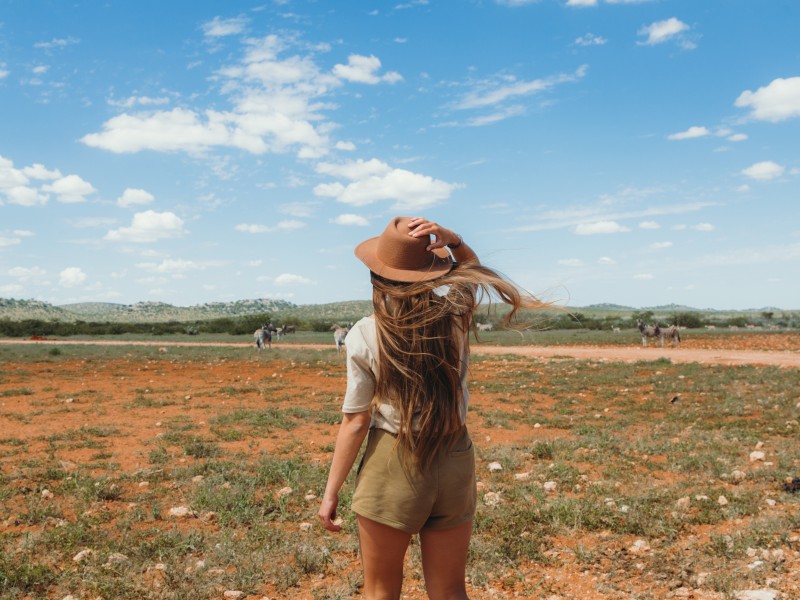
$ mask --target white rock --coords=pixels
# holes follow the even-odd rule
[[[743,471],[739,470],[734,470],[731,474],[731,478],[736,482],[740,482],[745,480],[747,476]],[[751,461],[752,459],[752,454],[751,456]]]
[[[498,462],[493,462],[488,465],[488,470],[491,472],[497,472],[502,470],[502,465]]]
[[[680,498],[676,501],[676,504],[677,508],[681,509],[685,509],[689,507],[690,505],[690,498],[687,496]]]
[[[751,462],[762,461],[766,460],[765,459],[765,453],[762,451],[754,451],[750,453],[749,457]]]
[[[173,517],[182,518],[191,516],[193,513],[190,507],[184,506],[178,506],[169,508],[168,515]]]
[[[41,497],[44,498],[50,499],[54,497],[54,494],[48,489],[43,489],[41,492]]]
[[[628,549],[628,551],[634,554],[645,552],[650,550],[649,544],[644,540],[638,538]]]
[[[548,481],[544,483],[543,487],[546,492],[550,493],[554,493],[558,490],[558,486],[557,482],[553,481]]]
[[[521,472],[523,473],[518,473],[514,475],[514,479],[518,481],[528,480],[530,478],[531,474],[530,472]]]
[[[96,553],[95,551],[90,549],[84,549],[76,554],[73,558],[73,561],[78,562],[82,562],[90,556]]]
[[[498,492],[487,492],[483,497],[484,503],[488,506],[496,506],[500,503],[501,499],[501,494]]]
[[[277,497],[282,497],[287,496],[293,493],[293,489],[292,488],[287,486],[287,487],[282,488],[276,492]]]
[[[765,503],[770,507],[772,507],[776,506],[777,503],[776,500],[770,498],[766,498],[768,499],[765,499]]]
[[[309,532],[312,528],[312,524],[307,522],[304,522],[299,525],[299,529],[304,532]]]
[[[729,502],[725,496],[721,495],[720,497],[719,495],[718,501],[717,501],[720,506],[724,506],[728,504]]]
[[[776,600],[778,596],[776,591],[764,589],[758,590],[748,590],[736,592],[735,597],[738,600]]]
[[[118,563],[125,562],[129,560],[127,556],[121,553],[113,553],[107,558],[107,563]]]
[[[224,592],[223,597],[227,599],[237,600],[245,597],[245,593],[243,591],[233,590],[228,590]]]

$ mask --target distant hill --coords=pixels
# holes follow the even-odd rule
[[[297,305],[284,300],[262,299],[241,300],[229,302],[216,302],[186,307],[176,306],[160,302],[140,302],[133,304],[104,303],[100,302],[67,304],[58,306],[36,300],[0,299],[0,318],[15,321],[30,319],[70,322],[81,321],[129,323],[144,322],[166,322],[173,321],[189,323],[219,318],[231,318],[268,313],[279,323],[290,318],[305,320],[325,320],[340,322],[354,321],[373,312],[371,300],[341,302],[307,305]],[[683,312],[712,314],[716,317],[747,316],[759,316],[765,312],[772,312],[778,315],[784,312],[794,312],[774,307],[768,307],[738,311],[728,310],[700,309],[674,304],[640,308],[608,303],[601,303],[580,307],[565,307],[568,313],[597,317],[612,316],[628,317],[635,312],[652,311],[657,319],[665,320],[672,314]],[[490,313],[497,316],[506,314],[507,306],[495,304]]]

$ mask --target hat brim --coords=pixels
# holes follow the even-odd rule
[[[454,267],[455,263],[447,249],[439,248],[429,251],[431,259],[429,264],[425,268],[412,270],[396,268],[386,264],[377,257],[377,249],[379,236],[365,240],[356,247],[354,253],[373,273],[390,280],[409,283],[433,280],[446,274]]]

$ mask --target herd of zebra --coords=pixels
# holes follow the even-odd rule
[[[646,325],[639,319],[637,323],[641,336],[643,346],[647,347],[649,338],[655,338],[659,340],[660,347],[664,347],[664,343],[665,339],[670,339],[672,347],[676,347],[681,341],[679,328],[676,324],[663,329],[657,323],[654,325]]]
[[[271,323],[263,325],[254,332],[254,339],[256,347],[259,351],[265,348],[271,348],[271,344],[274,336],[278,340],[284,335],[291,333],[296,333],[296,325],[284,325],[280,328],[276,327]],[[334,341],[338,352],[341,352],[344,346],[345,337],[352,326],[352,322],[346,326],[342,326],[338,324],[334,324],[331,328],[333,332]]]

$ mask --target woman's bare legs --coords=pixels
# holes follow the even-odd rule
[[[411,539],[411,535],[402,531],[366,518],[359,515],[357,519],[359,530],[359,539],[364,575],[365,596],[367,600],[396,600],[400,598],[403,576],[403,565],[405,554]]]
[[[427,592],[431,600],[467,600],[465,581],[466,564],[472,528],[472,520],[462,525],[446,530],[424,530],[419,533],[422,556],[423,570]]]

